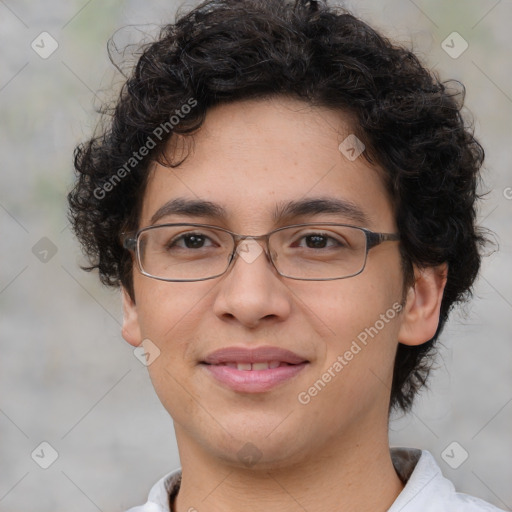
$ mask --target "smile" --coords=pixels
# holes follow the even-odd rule
[[[249,363],[245,362],[228,362],[220,364],[219,366],[225,365],[231,368],[235,368],[239,370],[246,371],[255,371],[273,369],[283,366],[290,366],[290,364],[285,362],[277,361],[270,361],[266,362]]]
[[[241,393],[261,393],[269,391],[278,386],[287,383],[301,372],[309,363],[305,362],[293,364],[277,361],[268,361],[270,362],[247,363],[232,363],[206,364],[204,363],[200,365],[214,381],[233,391]]]

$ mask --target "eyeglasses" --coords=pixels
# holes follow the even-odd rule
[[[257,240],[265,241],[265,253],[279,275],[291,279],[316,281],[341,279],[356,276],[364,270],[369,250],[385,241],[397,241],[401,238],[396,234],[378,233],[359,227],[337,223],[297,224],[279,228],[263,235],[254,236],[237,234],[217,226],[189,223],[174,223],[149,226],[126,236],[123,242],[124,247],[134,254],[141,273],[148,277],[165,281],[197,281],[213,279],[225,273],[238,255],[248,263],[252,263],[264,250]]]

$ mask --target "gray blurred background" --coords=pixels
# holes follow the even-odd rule
[[[134,42],[155,32],[155,25],[173,21],[177,7],[184,4],[174,1],[45,0],[0,0],[0,419],[0,508],[1,512],[36,511],[117,512],[145,501],[149,488],[162,475],[180,466],[171,421],[153,392],[147,372],[120,335],[121,309],[118,293],[101,287],[96,276],[80,271],[79,264],[85,262],[66,220],[66,194],[73,182],[72,151],[76,144],[90,135],[98,118],[94,111],[121,81],[107,57],[106,42],[119,28],[118,43]],[[480,221],[499,235],[500,251],[486,258],[472,304],[454,314],[441,339],[442,349],[430,391],[422,395],[411,415],[396,418],[391,424],[391,444],[429,449],[458,489],[485,499],[506,510],[512,510],[512,280],[511,263],[512,175],[510,164],[512,101],[511,31],[512,3],[498,0],[352,0],[344,4],[392,38],[414,48],[428,65],[435,68],[445,78],[460,79],[467,87],[466,105],[475,119],[475,130],[487,153],[484,181],[490,192],[481,206]]]

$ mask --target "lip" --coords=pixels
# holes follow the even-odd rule
[[[306,359],[288,350],[276,347],[260,347],[256,348],[236,347],[229,347],[212,352],[201,363],[201,367],[218,382],[234,391],[249,393],[260,393],[265,392],[291,379],[302,371],[310,363]],[[225,365],[225,363],[255,363],[269,361],[278,361],[289,364],[263,370],[241,370]]]
[[[307,359],[293,352],[282,348],[269,346],[265,346],[256,348],[238,347],[229,347],[217,350],[209,354],[202,362],[207,364],[214,365],[230,362],[251,363],[255,363],[269,361],[278,361],[296,365],[304,362],[308,362]]]

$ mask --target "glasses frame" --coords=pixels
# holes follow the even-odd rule
[[[308,223],[294,224],[281,227],[261,235],[242,235],[221,227],[207,224],[191,223],[171,223],[151,225],[140,229],[133,233],[124,234],[123,243],[123,247],[135,255],[136,262],[140,272],[147,277],[168,282],[194,282],[214,279],[223,275],[229,270],[235,260],[239,244],[243,241],[248,239],[255,240],[264,240],[265,244],[264,251],[268,260],[279,275],[283,277],[296,280],[311,281],[327,281],[343,279],[353,277],[362,273],[366,267],[368,252],[373,248],[387,241],[400,241],[400,234],[390,233],[375,232],[363,227],[343,223],[323,222],[317,223]],[[359,271],[347,276],[330,278],[299,278],[286,275],[279,271],[272,257],[269,247],[269,239],[272,234],[286,229],[306,226],[333,226],[353,228],[360,230],[365,234],[366,240],[366,247],[363,265]],[[147,272],[143,269],[141,261],[139,240],[141,235],[145,232],[167,226],[181,226],[202,227],[222,231],[231,235],[233,239],[234,247],[226,267],[224,271],[215,275],[209,277],[196,279],[173,279],[158,277]]]

